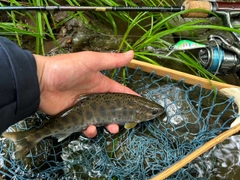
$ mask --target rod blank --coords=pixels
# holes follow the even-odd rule
[[[182,11],[185,9],[184,6],[169,6],[163,7],[139,6],[135,7],[121,6],[109,6],[111,7],[104,6],[100,7],[102,6],[2,6],[1,8],[0,6],[0,11],[103,11],[101,12],[110,11],[136,11],[143,12],[147,11],[156,12],[177,12]]]

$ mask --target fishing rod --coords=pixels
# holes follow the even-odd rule
[[[30,10],[37,11],[103,11],[101,12],[110,11],[141,11],[166,12],[179,12],[184,10],[195,9],[202,9],[214,12],[224,11],[239,12],[240,10],[240,2],[217,2],[186,0],[183,4],[182,6],[59,6],[6,6],[2,6],[0,7],[0,11],[26,11]],[[199,17],[199,12],[195,12],[193,13],[189,13],[185,16],[190,17]],[[207,13],[200,13],[205,15],[206,17]]]
[[[224,23],[227,27],[233,28],[231,21],[231,16],[235,16],[240,14],[240,2],[221,2],[201,1],[191,0],[187,0],[180,6],[158,6],[154,7],[148,6],[1,6],[0,11],[96,11],[101,12],[114,11],[118,11],[128,12],[132,11],[139,12],[180,12],[186,10],[192,10],[181,15],[186,18],[205,18],[209,16],[209,14],[214,13],[223,17]],[[237,42],[240,42],[240,36],[236,32],[232,32],[234,37]]]
[[[222,17],[224,21],[224,25],[233,28],[231,21],[231,17],[235,16],[240,15],[240,2],[219,2],[205,1],[187,0],[180,6],[159,6],[155,7],[147,6],[86,6],[4,6],[0,7],[0,11],[96,11],[101,12],[114,11],[131,12],[129,11],[142,12],[180,12],[186,10],[190,10],[181,15],[186,18],[205,18],[214,13]],[[212,35],[209,40],[216,42],[216,46],[207,45],[199,45],[198,43],[190,42],[186,43],[191,45],[190,49],[200,48],[199,56],[200,62],[204,68],[212,72],[216,72],[221,74],[225,74],[234,73],[240,70],[240,50],[236,47],[230,44],[221,37],[220,36]],[[235,32],[231,32],[235,40],[236,44],[240,45],[240,35]],[[180,45],[176,44],[173,48],[168,55],[170,55],[173,51],[178,50],[187,50],[186,46],[182,49],[178,47]],[[181,44],[182,42],[178,43]]]
[[[127,12],[132,11],[147,12],[145,11],[154,12],[179,12],[185,10],[185,7],[183,6],[177,6],[161,7],[157,7],[139,6],[135,7],[127,6],[111,6],[107,7],[101,6],[2,6],[1,8],[0,6],[0,11],[31,11],[29,10],[36,11],[99,11],[103,12],[110,11],[122,11]]]
[[[182,6],[155,6],[157,7],[149,6],[2,6],[0,7],[0,11],[26,11],[30,10],[35,11],[103,11],[101,12],[110,11],[138,11],[143,12],[141,11],[162,12],[179,12],[184,10],[193,9],[202,9],[214,12],[223,11],[239,12],[240,10],[240,3],[236,2],[214,2],[202,1],[186,0],[183,4]],[[195,13],[189,13],[185,16],[189,17],[191,16],[194,17],[199,17],[199,12],[198,13],[194,12]],[[205,16],[206,16],[206,13],[200,13],[201,14]]]

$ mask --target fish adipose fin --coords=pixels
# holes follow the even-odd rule
[[[135,122],[129,122],[131,123],[126,123],[124,126],[125,129],[129,129],[133,128],[138,124]]]
[[[39,142],[35,141],[31,141],[31,132],[34,130],[30,130],[30,131],[10,132],[5,132],[1,135],[7,139],[11,140],[15,143],[16,147],[16,149],[14,153],[14,158],[16,159],[20,159],[28,154],[31,149]]]

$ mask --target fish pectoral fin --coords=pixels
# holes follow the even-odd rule
[[[125,129],[129,129],[133,128],[138,124],[135,122],[129,122],[131,123],[126,123],[124,126]]]
[[[58,142],[61,142],[62,141],[72,134],[73,133],[66,133],[62,134],[56,134],[52,136],[58,139]]]

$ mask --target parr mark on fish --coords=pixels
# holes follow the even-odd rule
[[[59,115],[51,117],[44,125],[38,128],[19,132],[4,132],[3,135],[6,139],[13,141],[16,145],[15,158],[19,159],[27,155],[32,148],[40,141],[45,138],[51,136],[57,137],[59,142],[63,140],[73,133],[82,131],[86,129],[91,124],[99,126],[103,126],[114,123],[121,125],[125,125],[125,128],[133,128],[137,123],[146,121],[151,120],[159,116],[164,112],[164,108],[160,105],[154,102],[139,96],[129,94],[117,93],[101,93],[97,94],[90,94],[85,97],[80,98],[76,105],[70,108],[64,112],[59,113]],[[94,110],[91,108],[91,104],[96,104],[99,110]],[[107,104],[105,101],[106,98],[111,104]],[[132,102],[130,106],[128,103],[129,101]]]

